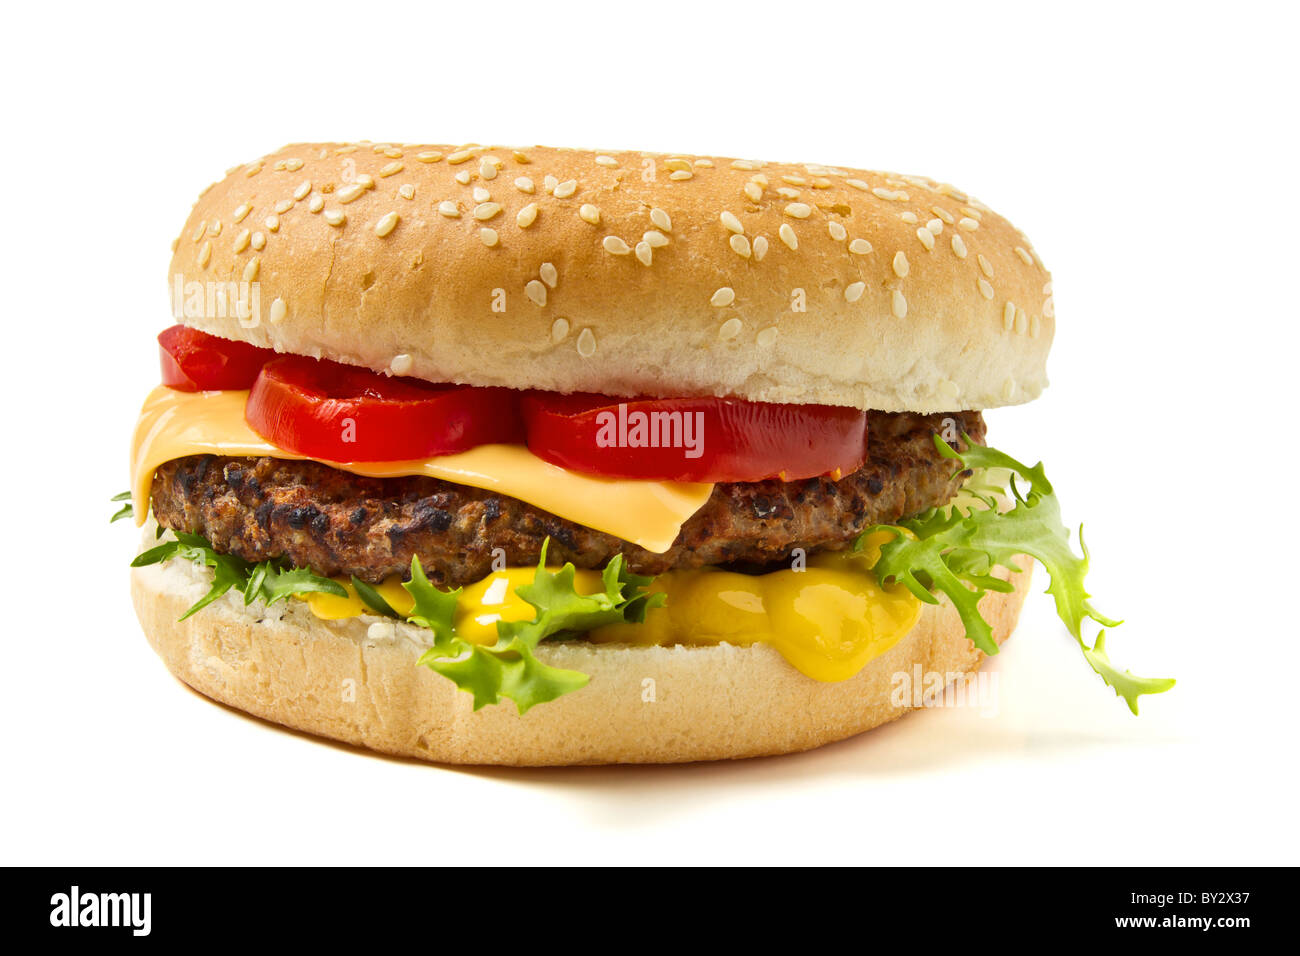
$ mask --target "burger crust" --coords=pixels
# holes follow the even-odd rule
[[[589,686],[520,715],[510,702],[473,711],[471,697],[417,662],[420,652],[412,625],[398,624],[392,637],[369,637],[370,616],[331,622],[315,618],[302,602],[247,609],[230,594],[184,621],[176,620],[208,586],[210,574],[185,562],[173,561],[132,570],[132,593],[137,613],[152,646],[175,676],[208,697],[273,723],[381,752],[443,763],[523,766],[683,762],[772,755],[806,750],[855,735],[899,717],[914,705],[895,706],[891,699],[897,672],[973,675],[986,657],[965,636],[958,614],[947,601],[926,607],[913,630],[854,677],[838,683],[818,683],[795,670],[770,645],[645,647],[574,642],[541,644],[537,655],[546,663],[590,674]],[[1014,592],[986,594],[979,605],[999,645],[1012,633],[1030,583],[1032,561],[1021,557],[1023,573],[1014,575]]]
[[[175,244],[168,288],[210,290],[212,283],[257,282],[257,311],[246,319],[205,306],[180,320],[222,337],[438,381],[624,395],[724,395],[780,403],[821,403],[920,413],[988,408],[1033,400],[1047,384],[1045,363],[1055,327],[1049,275],[1023,233],[977,200],[932,179],[857,169],[620,151],[328,143],[295,144],[233,170],[200,197]]]

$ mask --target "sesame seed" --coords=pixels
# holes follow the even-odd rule
[[[337,200],[343,204],[348,204],[361,196],[366,189],[358,183],[353,183],[344,187],[337,191],[336,196]]]
[[[828,222],[828,231],[830,236],[836,241],[843,241],[847,236],[847,231],[843,225],[835,221]]]
[[[653,260],[653,249],[649,243],[643,240],[635,245],[635,255],[640,262],[647,267],[651,265]]]
[[[975,231],[979,226],[978,221],[968,217],[964,217],[958,221],[957,225],[962,229],[969,231]]]
[[[982,213],[977,209],[967,206],[961,207],[961,212],[977,221],[982,220]]]
[[[570,325],[567,319],[563,318],[557,318],[552,324],[550,336],[553,343],[557,344],[563,341],[569,333]]]
[[[1040,332],[1041,324],[1039,317],[1036,315],[1030,317],[1030,337],[1037,338]]]
[[[723,211],[720,215],[720,220],[724,227],[733,233],[740,234],[744,234],[744,226],[735,215],[728,211]]]
[[[476,219],[482,221],[486,221],[490,220],[502,212],[502,208],[500,204],[493,202],[482,202],[475,207],[473,214]]]
[[[950,400],[956,399],[959,394],[959,387],[955,382],[945,379],[938,383],[937,390],[941,397]]]
[[[251,246],[256,251],[261,251],[266,246],[266,239],[265,234],[259,231],[253,231],[251,238]]]
[[[845,184],[861,191],[870,191],[869,185],[863,181],[858,179],[846,179]]]
[[[786,174],[781,176],[781,180],[792,185],[805,186],[808,184],[807,180],[802,177],[795,175]]]
[[[243,252],[249,245],[251,238],[251,231],[248,229],[243,229],[237,236],[234,243],[234,252],[237,254]]]
[[[200,222],[191,237],[193,242],[196,243],[201,239],[206,231],[206,221],[200,221]]]
[[[798,246],[797,238],[792,227],[787,223],[782,223],[778,231],[779,238],[792,250],[797,250]]]
[[[272,324],[278,324],[284,320],[287,315],[287,306],[283,299],[278,297],[272,302],[269,313],[269,319]]]
[[[1053,292],[1053,284],[1051,280],[1047,281],[1042,288],[1042,293],[1045,295],[1051,295]]]
[[[934,234],[927,228],[923,227],[916,230],[916,234],[917,238],[926,250],[929,251],[933,249],[935,244]]]
[[[330,225],[336,227],[343,225],[346,220],[346,215],[342,210],[334,209],[324,211],[323,215],[326,222]]]
[[[479,232],[480,239],[488,248],[497,247],[499,240],[499,235],[496,230],[486,227],[482,227]]]
[[[994,278],[993,267],[987,258],[980,253],[977,257],[977,261],[982,272],[990,279]]]
[[[314,213],[312,214],[320,213],[324,206],[324,198],[319,195],[312,196],[312,198],[308,206],[309,212]]]
[[[776,341],[778,334],[778,330],[776,326],[769,326],[760,331],[756,336],[755,340],[757,345],[764,348],[772,346]]]
[[[427,151],[416,154],[416,159],[422,163],[435,163],[439,161],[443,158],[443,153],[436,151]]]
[[[683,181],[693,178],[693,173],[689,170],[677,170],[670,173],[669,179],[673,181]]]
[[[532,163],[530,157],[522,151],[518,150],[514,150],[512,154],[517,163],[526,164]]]
[[[536,220],[538,213],[538,207],[536,203],[530,203],[520,209],[516,216],[517,225],[521,228],[527,228]]]
[[[362,173],[357,175],[356,179],[356,183],[364,189],[371,189],[375,188],[375,180],[368,174]]]
[[[964,259],[967,255],[967,248],[961,236],[954,234],[951,239],[951,248],[958,258]]]
[[[714,164],[713,161],[707,158],[699,158],[694,160],[694,164],[696,167],[707,168],[713,168]]]
[[[251,282],[255,280],[260,270],[260,257],[252,257],[246,265],[241,276],[244,282]]]
[[[943,222],[949,225],[954,224],[955,220],[952,214],[948,212],[941,207],[935,206],[931,206],[931,212]]]
[[[209,226],[208,232],[210,236],[215,237],[219,236],[222,231],[222,224],[220,220],[214,220]]]
[[[413,357],[407,353],[402,353],[395,356],[390,363],[390,369],[394,375],[404,376],[410,373],[414,364]]]
[[[391,233],[398,223],[400,217],[397,212],[390,211],[380,218],[375,225],[374,230],[377,236],[384,237]]]
[[[386,178],[402,171],[406,167],[400,162],[393,161],[380,169],[378,175],[382,178]]]
[[[617,236],[610,235],[605,237],[602,242],[604,249],[608,252],[615,255],[628,255],[632,250],[624,240]]]
[[[438,212],[443,216],[447,218],[459,218],[461,214],[458,206],[454,201],[448,200],[444,200],[438,204]]]
[[[1009,401],[1014,397],[1016,385],[1014,378],[1008,377],[1003,381],[1001,391],[1002,397],[1005,401]]]
[[[525,287],[525,295],[539,307],[545,306],[547,299],[547,288],[541,281],[534,279],[528,282]]]
[[[498,169],[496,164],[486,159],[480,163],[479,172],[480,176],[485,180],[492,180],[498,175]]]
[[[1042,313],[1045,318],[1054,318],[1054,299],[1049,296],[1043,304]]]
[[[757,183],[749,182],[742,188],[747,198],[756,203],[760,201],[762,197],[762,189]]]
[[[577,338],[576,347],[579,354],[584,357],[590,357],[596,350],[597,345],[595,337],[590,328],[584,328],[579,334]]]
[[[769,185],[769,179],[764,173],[756,173],[755,175],[751,176],[749,181],[759,186],[764,188]]]
[[[873,247],[870,242],[862,238],[856,238],[849,243],[848,250],[855,255],[867,255],[873,251]]]
[[[824,189],[831,188],[833,184],[830,180],[823,177],[818,177],[813,180],[812,185],[814,189]]]
[[[533,194],[535,191],[535,185],[532,179],[528,177],[519,177],[514,180],[515,187],[520,191],[527,194]]]
[[[889,201],[906,201],[909,197],[906,192],[892,190],[881,187],[875,187],[870,191],[878,198]]]
[[[312,187],[310,181],[304,181],[294,190],[293,197],[296,201],[300,201],[306,198],[310,194]]]
[[[904,222],[910,225],[915,225],[919,220],[916,214],[910,211],[900,214],[900,219]]]
[[[733,251],[745,258],[751,257],[751,248],[749,240],[745,236],[738,234],[730,235],[729,244]]]
[[[670,170],[677,171],[689,171],[690,167],[690,163],[686,160],[678,157],[673,157],[664,161],[664,166]]]
[[[1005,331],[1011,331],[1013,327],[1016,313],[1016,307],[1013,302],[1009,301],[1004,305],[1003,320],[1003,326]]]
[[[756,261],[762,261],[768,250],[768,241],[766,237],[760,235],[753,240],[752,249],[753,247],[753,256]]]
[[[594,160],[596,164],[606,167],[618,167],[618,162],[614,157],[606,155],[597,155]]]
[[[413,200],[415,193],[415,188],[413,184],[406,183],[400,186],[398,192],[401,197],[407,200]]]
[[[983,297],[990,300],[994,298],[995,293],[991,284],[985,278],[978,278],[977,284],[980,292]]]
[[[736,317],[732,317],[723,322],[719,328],[719,339],[726,341],[736,338],[743,329],[743,324],[740,319]]]
[[[449,164],[455,165],[463,163],[474,157],[474,150],[457,150],[446,157]]]
[[[1018,257],[1027,265],[1033,265],[1033,258],[1023,247],[1017,246],[1013,249]]]
[[[731,305],[735,300],[735,291],[730,287],[724,286],[715,291],[710,300],[711,305],[718,307],[725,307]]]
[[[653,248],[660,248],[669,244],[669,238],[662,233],[656,230],[645,231],[642,237],[643,241]]]
[[[485,188],[476,186],[472,192],[472,195],[476,203],[482,203],[488,201],[491,197],[491,193]]]
[[[895,289],[892,294],[892,299],[891,306],[893,315],[900,319],[905,318],[907,313],[907,302],[901,290]]]
[[[907,276],[910,270],[909,263],[904,252],[900,250],[896,254],[892,261],[892,267],[894,272],[898,277],[903,278]]]
[[[810,206],[804,203],[789,203],[784,210],[784,214],[793,218],[802,219],[806,219],[811,215],[812,209]]]
[[[238,206],[232,215],[234,223],[240,223],[250,212],[252,207],[245,203]]]
[[[553,194],[556,198],[569,198],[576,192],[577,186],[576,180],[572,179],[559,183],[554,187]]]
[[[454,178],[460,185],[468,185],[472,179],[471,171],[467,170],[462,170],[455,174]]]
[[[1016,311],[1015,322],[1015,333],[1021,335],[1025,334],[1028,329],[1029,324],[1027,315],[1023,308],[1018,307]]]
[[[944,224],[940,218],[933,218],[926,223],[926,230],[936,237],[942,233]]]
[[[558,272],[553,263],[547,262],[543,262],[539,269],[539,275],[542,280],[549,288],[554,289],[558,282]]]
[[[211,242],[206,239],[199,250],[197,259],[199,267],[204,268],[208,266],[211,256]]]
[[[731,168],[741,170],[752,171],[758,168],[753,162],[745,160],[733,160],[730,164]]]
[[[284,214],[293,208],[295,202],[291,199],[285,199],[277,202],[274,208],[275,214]]]
[[[844,296],[845,300],[851,303],[857,302],[862,296],[865,291],[866,286],[864,282],[860,281],[855,281],[847,286],[844,291]]]
[[[593,225],[599,225],[601,218],[600,210],[595,205],[589,204],[583,204],[579,210],[579,216],[585,221]]]
[[[801,191],[787,186],[777,188],[776,192],[780,196],[787,199],[796,199],[801,195]]]
[[[657,229],[665,233],[670,233],[672,230],[672,223],[668,213],[657,207],[651,209],[650,214],[651,221]]]
[[[553,193],[559,182],[555,176],[551,175],[546,175],[543,180],[543,187],[545,192]]]
[[[251,178],[259,173],[262,169],[262,165],[258,163],[245,169],[245,173],[246,177]]]

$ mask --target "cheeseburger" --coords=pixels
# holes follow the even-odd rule
[[[128,513],[146,530],[131,576],[135,607],[150,642],[175,676],[211,698],[278,724],[393,754],[454,763],[526,765],[693,761],[801,751],[879,726],[969,678],[1012,632],[1036,565],[1088,664],[1137,712],[1137,697],[1172,686],[1113,667],[1097,628],[1117,624],[1089,603],[1086,549],[1073,547],[1045,471],[986,445],[983,409],[1029,402],[1041,393],[1055,321],[1050,277],[1027,238],[973,196],[928,178],[820,165],[636,152],[363,143],[296,144],[233,170],[202,194],[175,243],[168,285],[175,323],[160,334],[161,384],[146,396],[132,445]]]

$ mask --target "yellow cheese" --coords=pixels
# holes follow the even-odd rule
[[[660,554],[670,548],[684,522],[706,502],[712,490],[712,484],[613,479],[582,475],[540,460],[521,445],[483,445],[461,453],[414,461],[349,463],[324,462],[332,467],[360,475],[375,477],[424,475],[517,498],[543,510],[591,528],[608,533]],[[246,391],[181,392],[161,385],[146,398],[136,430],[132,450],[132,487],[137,523],[143,523],[154,470],[165,462],[190,455],[267,456],[288,459],[304,459],[271,445],[248,426],[244,418]]]
[[[594,642],[651,645],[769,644],[803,674],[823,682],[841,681],[858,673],[868,662],[889,650],[914,627],[921,613],[921,602],[902,586],[881,587],[872,570],[882,538],[876,538],[863,552],[815,555],[804,570],[788,569],[761,575],[747,575],[710,569],[665,572],[656,579],[649,590],[666,592],[666,605],[649,611],[645,622],[608,625],[583,635]],[[516,594],[516,588],[533,580],[534,568],[512,568],[495,573],[464,589],[453,621],[458,635],[474,643],[491,644],[497,640],[496,621],[532,620],[536,610]],[[349,592],[348,598],[319,594],[301,595],[317,616],[332,619],[368,613],[347,579],[337,579]],[[413,602],[394,576],[376,587],[398,614],[408,614]],[[578,570],[574,585],[579,594],[594,594],[603,588],[598,571]]]

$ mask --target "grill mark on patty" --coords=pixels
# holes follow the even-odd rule
[[[860,470],[833,482],[828,476],[800,481],[718,484],[706,504],[684,524],[671,550],[660,555],[496,493],[426,477],[367,478],[309,461],[200,455],[167,462],[156,471],[151,491],[154,515],[164,527],[205,535],[218,550],[255,561],[285,556],[292,564],[329,575],[353,575],[371,582],[409,571],[412,555],[417,555],[430,578],[442,587],[472,583],[490,573],[493,548],[503,548],[509,565],[535,565],[543,539],[551,537],[550,558],[596,569],[621,551],[633,571],[654,575],[670,569],[729,564],[757,568],[786,560],[796,546],[809,554],[845,548],[868,525],[896,521],[950,500],[962,481],[933,447],[931,436],[949,416],[978,443],[986,431],[978,411],[932,415],[870,413],[868,460]]]

